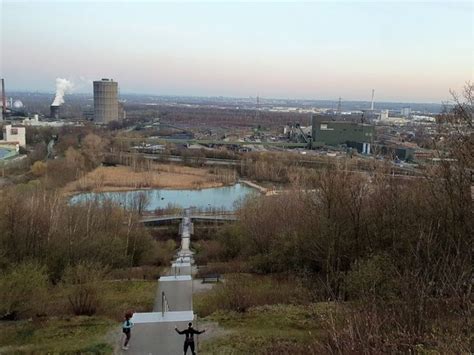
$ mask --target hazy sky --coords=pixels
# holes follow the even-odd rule
[[[91,80],[110,76],[118,81],[121,91],[162,95],[229,96],[252,96],[290,98],[365,100],[370,99],[371,89],[375,88],[377,101],[439,102],[448,98],[450,88],[459,90],[467,80],[473,80],[474,56],[474,25],[473,2],[383,2],[328,2],[297,3],[261,2],[252,3],[200,2],[117,1],[113,2],[79,1],[21,1],[1,0],[1,74],[10,90],[24,90],[53,91],[56,77],[70,78],[75,82],[77,92],[92,92]]]

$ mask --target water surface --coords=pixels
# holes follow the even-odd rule
[[[84,193],[76,195],[71,198],[71,203],[78,203],[97,198],[102,199],[111,199],[124,205],[129,206],[134,199],[140,194],[146,193],[150,202],[145,210],[150,211],[171,207],[189,208],[193,207],[201,209],[215,209],[234,210],[237,204],[250,194],[256,194],[256,190],[244,184],[234,184],[236,185],[230,186],[197,190],[179,190],[157,189],[111,192],[89,193]]]
[[[0,159],[2,159],[15,155],[16,152],[12,149],[8,149],[6,148],[0,147]]]

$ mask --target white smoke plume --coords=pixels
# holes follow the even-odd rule
[[[63,104],[64,102],[64,95],[72,90],[74,86],[73,83],[66,79],[62,78],[57,78],[56,81],[56,92],[54,100],[52,104],[50,105],[55,106],[59,106]]]

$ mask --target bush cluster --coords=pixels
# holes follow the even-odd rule
[[[157,246],[139,220],[137,211],[124,209],[110,201],[90,201],[80,204],[71,204],[55,190],[46,190],[39,184],[29,184],[6,189],[0,196],[0,318],[15,318],[43,313],[37,306],[47,289],[59,284],[67,290],[67,297],[74,313],[92,315],[97,309],[100,293],[99,282],[105,274],[105,269],[120,269],[129,268],[147,263],[152,264],[157,262],[156,258],[166,261],[166,253],[162,251],[161,244]]]
[[[254,276],[247,274],[226,274],[225,283],[216,285],[212,292],[200,299],[199,298],[195,308],[200,316],[206,316],[220,310],[239,312],[244,312],[253,307],[266,305],[283,304],[300,304],[309,302],[311,298],[309,291],[296,281],[286,278],[277,279],[272,277],[264,276]]]

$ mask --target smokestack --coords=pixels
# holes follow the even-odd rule
[[[59,119],[60,111],[60,106],[58,105],[51,105],[50,108],[50,117],[54,119]]]
[[[5,87],[4,80],[2,77],[1,81],[2,89],[2,111],[4,117],[6,113],[6,100]]]
[[[371,111],[375,110],[374,109],[374,95],[375,91],[376,90],[372,89],[372,94],[371,107]]]

